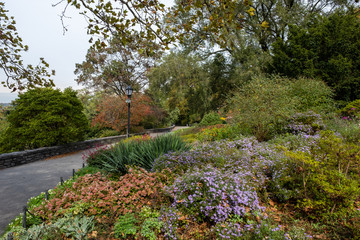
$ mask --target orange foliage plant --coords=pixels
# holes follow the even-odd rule
[[[98,113],[92,121],[92,126],[98,125],[102,127],[106,127],[111,128],[120,132],[121,131],[127,128],[128,118],[128,105],[126,102],[127,96],[107,96],[101,100],[97,107],[97,111]],[[154,114],[151,106],[153,101],[147,96],[143,94],[139,93],[133,93],[131,100],[131,111],[130,124],[132,129],[137,128],[139,131],[139,126],[144,119],[150,115]]]

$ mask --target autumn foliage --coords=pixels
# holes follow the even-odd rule
[[[128,105],[126,102],[127,96],[107,96],[101,100],[97,107],[97,111],[98,113],[92,121],[92,126],[98,125],[102,127],[106,127],[111,128],[120,132],[127,128],[128,118]],[[138,131],[143,129],[142,124],[144,120],[151,116],[155,114],[154,108],[151,98],[141,93],[134,93],[131,99],[131,112],[130,123],[132,131]]]
[[[65,215],[70,212],[77,214],[82,213],[90,216],[95,215],[100,217],[104,215],[110,216],[114,219],[121,215],[135,211],[143,206],[150,206],[154,204],[158,204],[162,200],[160,192],[164,185],[162,181],[166,181],[167,177],[162,173],[149,173],[140,168],[131,168],[127,174],[114,181],[108,179],[99,173],[91,175],[89,174],[78,178],[73,184],[71,188],[62,189],[57,189],[54,197],[50,200],[45,202],[34,210],[44,219],[49,220]]]

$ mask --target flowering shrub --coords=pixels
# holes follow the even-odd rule
[[[288,130],[294,134],[303,133],[313,135],[317,132],[325,129],[325,126],[322,119],[321,115],[311,111],[304,113],[297,113],[290,118],[290,122],[288,126],[287,127]]]
[[[207,143],[196,147],[192,150],[187,152],[165,154],[155,160],[153,170],[161,171],[163,169],[169,168],[175,171],[181,171],[185,172],[191,168],[197,167],[200,168],[205,166],[211,164],[215,167],[237,172],[246,173],[249,179],[248,183],[258,186],[262,185],[265,181],[265,172],[272,167],[281,156],[279,152],[275,150],[265,143],[260,143],[253,137],[251,138],[244,138],[234,141],[220,141]]]
[[[341,116],[344,120],[359,119],[360,117],[360,99],[358,99],[349,103],[343,108],[339,110]]]
[[[173,203],[170,208],[165,209],[162,218],[164,222],[164,231],[169,238],[176,238],[181,228],[181,218],[198,224],[206,223],[217,239],[235,238],[242,236],[248,231],[259,230],[264,216],[263,208],[260,204],[260,198],[266,187],[266,182],[272,181],[271,176],[275,176],[280,167],[277,163],[278,158],[284,158],[284,154],[275,150],[265,143],[260,143],[254,138],[244,138],[239,140],[230,142],[224,141],[208,143],[197,147],[191,151],[182,153],[173,153],[164,155],[155,161],[154,170],[160,170],[167,167],[179,172],[187,172],[180,178],[176,179],[174,184],[166,189],[173,198]],[[286,239],[282,233],[282,239]]]
[[[68,213],[76,214],[83,214],[89,216],[96,216],[100,217],[104,215],[112,218],[136,211],[142,206],[155,204],[161,200],[159,193],[168,177],[163,173],[148,173],[144,170],[139,168],[130,168],[128,174],[121,177],[116,181],[111,181],[99,173],[92,175],[87,175],[77,178],[70,188],[66,188],[62,191],[56,191],[55,195],[50,200],[46,201],[40,206],[34,209],[38,215],[50,221],[55,218],[61,217]]]
[[[228,172],[224,173],[210,165],[201,170],[195,169],[187,173],[181,178],[176,179],[173,185],[166,190],[168,191],[174,199],[175,206],[184,211],[192,214],[196,218],[213,223],[224,221],[231,215],[236,214],[245,217],[251,212],[261,212],[264,210],[259,206],[259,202],[256,191],[243,181],[242,174]]]

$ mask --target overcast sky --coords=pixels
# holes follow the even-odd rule
[[[23,43],[29,46],[29,51],[22,54],[25,63],[37,65],[41,56],[50,64],[50,69],[54,69],[56,73],[54,80],[56,87],[62,89],[69,87],[76,89],[84,88],[76,84],[74,72],[76,63],[80,63],[85,60],[86,53],[90,45],[88,41],[90,37],[86,33],[86,28],[87,24],[84,18],[74,9],[69,7],[66,15],[72,18],[66,20],[67,32],[63,35],[63,28],[59,16],[63,10],[64,5],[60,5],[56,7],[51,6],[61,0],[1,0],[5,2],[5,8],[9,11],[7,16],[14,16],[18,33],[23,40]],[[0,102],[9,102],[17,97],[17,93],[10,93],[10,90],[0,86]],[[173,0],[163,0],[164,3],[169,6],[173,4]],[[0,78],[5,78],[4,74],[0,71]]]
[[[72,19],[67,19],[67,25],[69,30],[63,36],[63,31],[61,22],[59,16],[62,10],[62,6],[52,7],[52,4],[57,2],[52,0],[4,0],[5,4],[5,9],[9,10],[8,16],[14,16],[16,21],[16,25],[19,36],[23,39],[23,43],[29,46],[29,51],[22,55],[25,63],[36,65],[39,61],[39,57],[44,57],[49,64],[51,69],[55,69],[56,73],[54,80],[56,87],[63,89],[70,86],[76,89],[82,88],[74,80],[75,63],[81,63],[85,58],[86,52],[90,45],[88,42],[89,37],[86,33],[86,20],[74,10],[69,8],[67,14]],[[0,94],[0,103],[7,99],[11,100],[16,97],[16,94]],[[0,93],[9,93],[10,90],[0,86]],[[4,79],[4,74],[0,72],[0,77]]]

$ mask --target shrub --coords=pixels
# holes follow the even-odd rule
[[[341,116],[344,120],[356,119],[360,119],[360,99],[358,99],[349,103],[343,108],[339,110],[339,112]]]
[[[196,137],[202,142],[207,141],[217,141],[225,139],[232,140],[239,137],[240,136],[239,134],[240,130],[238,126],[236,125],[219,125],[219,124],[209,128],[203,128],[200,133],[198,133]]]
[[[84,140],[85,134],[89,124],[86,116],[82,113],[83,107],[80,101],[76,96],[76,92],[69,88],[62,91],[49,88],[39,88],[30,90],[20,95],[13,103],[15,107],[8,115],[9,126],[5,132],[0,144],[0,152],[14,151],[18,151],[48,146],[60,145],[62,144]]]
[[[268,79],[260,76],[254,78],[240,89],[229,102],[229,109],[231,110],[232,122],[239,124],[242,133],[254,135],[260,141],[269,140],[277,134],[283,133],[284,128],[287,124],[287,120],[297,112],[305,112],[311,110],[316,110],[316,111],[329,109],[332,103],[331,98],[331,90],[321,81],[309,79],[303,79],[291,80],[275,76]],[[306,87],[302,88],[300,87],[302,83],[306,83]]]
[[[174,198],[174,204],[177,209],[181,209],[184,213],[191,214],[201,221],[208,221],[211,223],[215,223],[225,221],[231,215],[238,215],[245,218],[255,214],[260,214],[264,209],[259,206],[259,200],[256,192],[239,177],[240,174],[229,173],[225,174],[219,170],[208,165],[202,169],[195,169],[187,173],[180,178],[176,179],[173,185],[167,189]]]
[[[76,216],[74,217],[70,215],[63,218],[58,219],[58,220],[51,224],[47,224],[43,223],[38,225],[35,225],[26,230],[23,229],[15,231],[15,239],[41,239],[45,240],[70,238],[73,239],[87,239],[87,235],[94,229],[94,217],[85,217],[87,216],[82,217]]]
[[[148,173],[144,170],[139,168],[131,168],[127,174],[113,181],[108,179],[99,173],[92,175],[87,175],[77,178],[72,185],[58,189],[60,186],[57,187],[49,200],[44,202],[33,210],[36,214],[49,222],[67,215],[67,214],[93,216],[100,218],[104,216],[113,219],[125,214],[139,211],[143,206],[147,206],[159,203],[162,199],[160,193],[161,190],[168,179],[168,175],[164,173]]]
[[[136,142],[146,141],[151,139],[150,135],[149,134],[145,134],[143,135],[138,135],[129,137],[122,141],[124,143],[135,141]]]
[[[223,123],[223,121],[218,113],[212,112],[211,113],[205,114],[203,118],[199,124],[199,126],[208,126],[212,125],[221,124]]]
[[[155,160],[153,170],[160,171],[169,168],[174,171],[185,172],[195,167],[200,168],[210,164],[217,168],[244,174],[242,175],[243,181],[244,181],[253,186],[260,187],[265,180],[264,172],[257,170],[260,169],[268,168],[281,157],[265,143],[260,143],[254,138],[243,138],[238,140],[227,142],[229,141],[210,142],[194,147],[191,151],[165,154]],[[268,159],[265,162],[265,155]],[[259,161],[260,159],[264,161]]]
[[[138,226],[135,225],[139,222],[138,221],[134,216],[134,214],[130,213],[128,213],[124,215],[119,217],[114,226],[114,234],[116,238],[125,239],[130,235],[135,235],[137,231],[138,227]]]
[[[102,138],[111,136],[115,136],[120,135],[119,131],[111,129],[103,129],[105,130],[101,130],[98,135],[99,138]]]
[[[160,213],[151,209],[150,207],[144,206],[139,213],[136,214],[132,213],[128,213],[124,215],[119,217],[114,226],[114,233],[115,237],[122,239],[128,239],[130,236],[136,239],[140,236],[145,239],[154,240],[158,239],[157,235],[161,233],[161,229],[163,222],[159,219]]]
[[[85,151],[82,156],[83,161],[86,161],[88,165],[88,166],[93,167],[101,168],[102,166],[103,161],[104,161],[108,158],[106,158],[110,153],[110,147],[106,146],[97,146],[96,148],[92,150],[92,149]]]
[[[360,139],[360,121],[354,118],[351,120],[340,118],[337,116],[332,116],[326,120],[327,129],[331,130],[340,134],[347,142],[354,143],[359,143]]]
[[[317,132],[325,129],[325,125],[320,114],[316,114],[315,112],[311,111],[303,113],[297,113],[294,115],[290,117],[288,126],[286,127],[288,131],[293,133],[294,134],[303,133],[313,135]]]
[[[166,236],[173,239],[177,237],[177,232],[182,221],[194,221],[198,224],[206,224],[211,231],[218,232],[218,237],[223,238],[240,237],[247,231],[252,231],[258,228],[258,225],[263,217],[264,208],[260,206],[259,200],[256,190],[246,183],[242,177],[242,173],[235,173],[231,171],[225,173],[209,165],[201,169],[196,168],[188,172],[180,178],[176,179],[173,185],[166,189],[173,198],[173,202],[171,208],[165,209],[162,218],[164,221],[164,229]],[[237,225],[236,229],[232,231],[226,227],[228,225]],[[220,226],[227,228],[222,236]]]
[[[323,131],[320,136],[315,137],[303,135],[308,143],[308,146],[292,150],[285,149],[284,153],[287,157],[272,177],[273,181],[270,181],[269,190],[281,201],[295,200],[298,208],[306,212],[309,216],[314,218],[321,214],[326,212],[341,211],[347,208],[352,208],[360,192],[359,183],[359,170],[357,166],[360,156],[360,146],[353,144],[344,143],[342,139],[338,137],[329,131]]]

